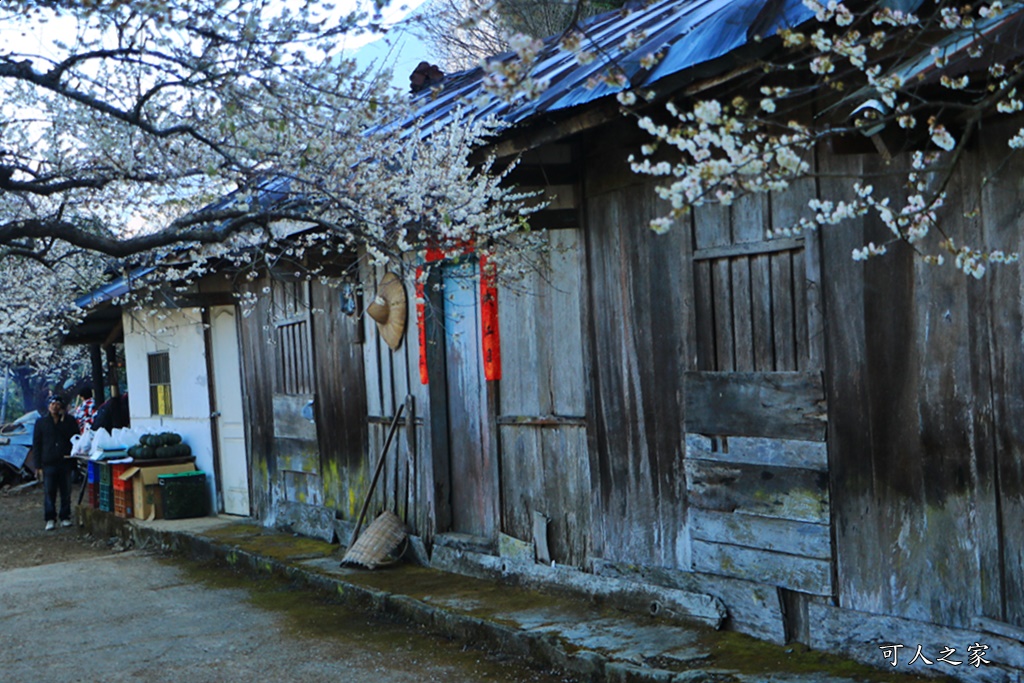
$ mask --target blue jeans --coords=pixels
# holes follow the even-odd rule
[[[70,503],[71,494],[70,477],[70,469],[65,463],[60,465],[44,466],[43,470],[44,480],[44,509],[45,521],[56,521],[58,514],[56,510],[56,499],[59,491],[60,497],[59,520],[69,520],[71,516]]]

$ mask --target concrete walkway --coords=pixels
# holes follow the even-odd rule
[[[690,626],[646,615],[629,613],[575,597],[523,588],[405,563],[373,571],[340,567],[344,549],[335,544],[265,528],[236,518],[223,517],[154,521],[125,520],[84,506],[77,511],[82,528],[96,537],[119,537],[128,546],[164,549],[199,561],[214,560],[237,569],[258,573],[276,573],[338,597],[347,605],[417,624],[425,629],[491,652],[517,657],[544,669],[556,668],[580,681],[622,683],[656,682],[661,683],[852,683],[856,681],[910,682],[925,679],[873,669],[842,658],[807,651],[800,647],[781,647],[697,624]]]

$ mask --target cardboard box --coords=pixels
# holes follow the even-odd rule
[[[120,476],[122,480],[132,480],[132,487],[134,502],[133,509],[134,517],[138,519],[162,519],[162,508],[158,478],[162,474],[172,474],[196,470],[194,463],[187,463],[174,465],[150,466],[142,464],[131,467]]]

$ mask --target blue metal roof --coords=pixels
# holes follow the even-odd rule
[[[134,268],[128,275],[118,277],[109,283],[79,297],[75,301],[76,306],[84,310],[89,310],[123,296],[132,291],[134,283],[160,268],[160,264]],[[288,197],[291,180],[277,176],[269,176],[256,183],[255,195],[260,205],[265,208]],[[220,199],[205,206],[200,211],[216,211],[228,209],[244,191],[240,189],[229,193]],[[176,250],[186,249],[179,246]]]
[[[588,64],[579,64],[574,54],[559,47],[559,36],[549,37],[531,75],[535,81],[549,81],[549,87],[536,99],[509,103],[485,92],[482,85],[483,69],[477,68],[447,77],[439,93],[426,92],[420,96],[414,118],[403,122],[428,135],[450,120],[458,108],[471,117],[494,116],[514,125],[541,113],[559,111],[589,103],[628,88],[656,88],[658,81],[721,58],[753,41],[756,33],[771,36],[781,27],[799,25],[815,16],[800,0],[662,0],[628,12],[614,11],[593,18],[582,25],[585,46],[600,56]],[[617,69],[630,85],[594,84],[610,68]],[[646,56],[660,53],[661,59],[649,72],[641,65]],[[636,47],[626,51],[622,46],[631,35],[642,35]],[[517,59],[513,53],[505,53],[491,59],[502,61]]]
[[[132,282],[156,270],[156,265],[133,270],[128,276],[119,277],[109,283],[79,297],[75,301],[75,305],[82,309],[91,309],[103,303],[109,302],[130,292]]]

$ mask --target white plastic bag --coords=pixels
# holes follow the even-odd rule
[[[89,458],[93,460],[101,459],[105,448],[111,447],[112,442],[110,433],[104,428],[100,428],[93,433],[89,451]]]
[[[71,456],[86,456],[90,453],[90,449],[93,435],[92,429],[88,428],[80,434],[75,435],[71,438],[72,448]]]

